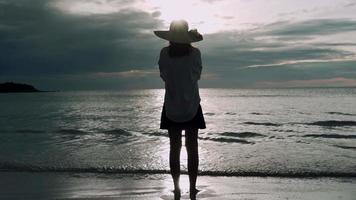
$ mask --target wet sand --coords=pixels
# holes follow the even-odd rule
[[[174,199],[171,191],[173,187],[170,176],[165,174],[154,175],[136,174],[115,174],[67,173],[49,173],[45,172],[41,173],[25,172],[0,172],[0,199],[121,199],[153,200],[162,199],[167,200]],[[300,199],[313,200],[317,199],[330,200],[340,199],[341,200],[356,200],[356,178],[287,178],[265,177],[222,177],[200,176],[198,180],[198,189],[202,191],[198,193],[197,199],[214,200],[231,199],[267,200],[290,199]],[[188,178],[184,174],[181,179],[182,195],[181,199],[189,199],[188,188]]]

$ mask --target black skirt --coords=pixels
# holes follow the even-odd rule
[[[196,114],[191,120],[184,122],[175,122],[167,118],[165,108],[165,106],[163,105],[161,117],[160,129],[178,128],[182,129],[191,128],[205,129],[206,127],[206,126],[203,114],[202,109],[200,105]]]

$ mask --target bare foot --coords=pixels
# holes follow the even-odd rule
[[[196,200],[196,196],[198,192],[199,192],[201,191],[195,188],[191,188],[190,191],[190,199],[192,200]]]
[[[174,190],[173,191],[174,195],[174,199],[176,200],[180,200],[181,194],[181,190],[180,189],[176,189]]]

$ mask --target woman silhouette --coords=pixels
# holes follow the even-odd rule
[[[168,129],[170,141],[170,169],[174,184],[174,189],[175,197],[180,197],[179,179],[180,175],[180,157],[182,130],[185,130],[186,145],[188,156],[188,170],[190,185],[190,195],[191,199],[195,199],[196,194],[198,191],[196,188],[196,182],[198,171],[199,160],[198,153],[198,129],[202,129],[206,128],[204,118],[200,104],[200,98],[198,84],[202,69],[201,55],[199,50],[191,45],[191,43],[200,41],[204,38],[195,29],[188,31],[188,23],[183,20],[171,22],[169,31],[154,31],[157,36],[170,42],[169,46],[162,49],[160,53],[159,64],[160,76],[165,83],[165,91],[164,104],[162,110],[160,129]]]

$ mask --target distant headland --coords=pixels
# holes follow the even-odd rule
[[[0,93],[16,93],[33,92],[44,92],[37,89],[33,86],[28,84],[16,83],[10,82],[6,82],[4,83],[0,83]]]

